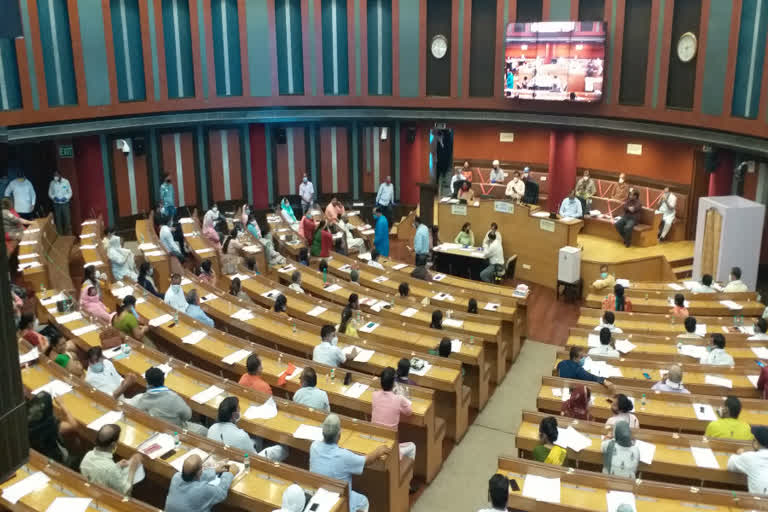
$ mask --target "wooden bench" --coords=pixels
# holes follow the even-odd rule
[[[683,294],[687,300],[694,298],[720,301],[721,300],[749,301],[758,302],[757,293],[752,291],[742,292],[733,292],[725,293],[721,292],[704,294],[696,294],[685,288],[681,290],[673,289],[672,284],[676,287],[683,285],[677,282],[672,282],[632,281],[630,287],[624,290],[625,296],[631,298],[634,306],[635,299],[639,298],[644,299],[646,296],[650,298],[663,298],[667,299],[672,298],[677,294]],[[598,295],[603,294],[612,293],[612,289],[593,290],[590,286],[590,292]]]
[[[600,217],[584,216],[584,227],[582,233],[619,241],[624,241],[615,228],[615,218],[624,214],[623,207],[623,202],[593,196],[592,203],[592,210],[600,210],[602,214]],[[637,222],[633,228],[632,239],[632,245],[639,247],[648,247],[657,245],[658,241],[657,237],[662,215],[657,213],[652,209],[643,207],[639,214]]]

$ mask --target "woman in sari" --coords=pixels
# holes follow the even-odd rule
[[[96,287],[92,286],[88,286],[86,290],[81,292],[80,301],[80,310],[108,324],[110,323],[112,315],[100,299]]]
[[[285,221],[291,224],[295,224],[298,222],[291,206],[287,198],[283,198],[280,203],[281,213]]]
[[[589,421],[591,420],[591,416],[589,410],[591,395],[589,388],[584,385],[578,385],[570,390],[570,398],[562,404],[561,413],[562,416]]]
[[[221,265],[222,273],[226,275],[236,274],[239,265],[243,264],[243,260],[239,253],[239,252],[242,247],[238,239],[239,228],[235,227],[226,238],[222,246]]]
[[[205,214],[203,222],[202,233],[206,240],[211,244],[217,249],[221,248],[219,235],[215,228],[215,218],[207,213]]]
[[[556,419],[550,416],[541,420],[539,428],[539,436],[542,444],[535,447],[533,451],[533,457],[535,461],[561,466],[565,462],[567,451],[563,448],[554,444],[557,440],[558,436],[558,428]]]

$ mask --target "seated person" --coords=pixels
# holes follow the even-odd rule
[[[109,248],[107,252],[107,256],[111,264],[112,274],[115,280],[121,280],[127,277],[133,280],[137,279],[138,275],[136,271],[135,261],[133,253],[128,249],[121,247],[121,240],[119,236],[113,235],[109,240]]]
[[[628,423],[624,421],[620,421],[615,424],[614,431],[609,433],[601,445],[604,461],[602,472],[608,475],[635,479],[638,466],[640,462],[640,452],[638,447],[633,441],[630,427]]]
[[[358,270],[353,268],[350,272],[350,284],[357,286],[361,286],[359,281],[360,275]]]
[[[263,441],[259,438],[253,439],[247,432],[236,425],[241,417],[238,398],[234,396],[228,396],[219,404],[217,420],[208,430],[206,438],[218,441],[232,448],[245,453],[258,455],[277,462],[283,461],[289,453],[284,447],[277,445],[262,449]]]
[[[338,340],[335,327],[328,324],[321,327],[321,343],[314,347],[313,352],[313,361],[330,366],[336,367],[340,366],[347,361],[347,355],[337,346]],[[354,347],[349,356],[350,359],[354,359],[360,351]]]
[[[311,367],[307,367],[302,371],[301,378],[301,388],[294,393],[292,401],[320,411],[330,412],[330,408],[328,396],[324,390],[317,388],[317,375],[315,369]]]
[[[203,221],[202,234],[204,239],[212,246],[218,250],[221,246],[221,240],[217,231],[215,227],[215,218],[209,215],[210,211],[205,214]]]
[[[707,348],[708,352],[707,355],[701,358],[700,364],[704,364],[730,366],[734,366],[734,360],[732,356],[725,351],[726,340],[722,333],[713,333],[711,336],[711,343]]]
[[[595,382],[609,386],[612,384],[604,378],[596,376],[588,372],[583,368],[586,358],[583,347],[571,346],[569,354],[569,360],[560,361],[557,366],[558,377]]]
[[[404,282],[398,286],[398,293],[400,297],[408,297],[409,295],[409,287],[408,283]]]
[[[559,215],[564,218],[583,218],[582,203],[576,198],[575,191],[571,190],[566,198],[562,202],[559,211]]]
[[[631,411],[633,410],[634,406],[633,402],[624,394],[619,393],[614,396],[611,405],[612,416],[606,420],[606,425],[613,426],[620,422],[626,422],[630,428],[640,428],[639,420]]]
[[[269,384],[261,377],[262,369],[262,364],[258,354],[250,354],[248,357],[246,362],[247,372],[242,375],[238,382],[240,385],[252,388],[260,392],[271,395],[272,394],[272,390]]]
[[[687,316],[684,321],[684,327],[686,332],[677,336],[678,339],[701,339],[704,337],[696,333],[696,327],[697,323],[696,318],[692,316]]]
[[[250,305],[254,304],[252,300],[248,294],[242,289],[241,281],[239,277],[233,277],[230,284],[229,294],[246,303]]]
[[[385,270],[384,266],[378,261],[380,254],[375,248],[370,251],[370,258],[367,263],[368,265],[381,270]]]
[[[167,290],[164,297],[164,302],[176,310],[182,313],[186,311],[188,304],[181,285],[182,278],[180,274],[174,273],[171,277],[171,284]]]
[[[705,431],[705,436],[709,438],[730,439],[744,441],[752,441],[754,438],[749,424],[738,419],[742,408],[740,400],[734,396],[730,396],[725,399],[724,406],[717,410],[720,418],[709,423]]]
[[[396,377],[395,392],[399,393],[398,387],[401,385],[415,385],[415,382],[410,379],[409,376],[411,364],[410,360],[407,358],[401,358],[398,362],[398,366],[396,370]],[[399,394],[405,394],[407,397],[407,393],[401,393]]]
[[[468,305],[467,312],[471,314],[478,314],[478,304],[476,299],[472,298],[471,297],[468,301]]]
[[[291,276],[291,283],[288,288],[294,291],[294,292],[304,294],[304,291],[301,286],[301,278],[302,276],[300,271],[294,271]]]
[[[355,238],[349,226],[346,216],[342,216],[337,222],[337,226],[343,234],[346,244],[348,252],[354,251],[361,252],[365,250],[365,241],[361,238]]]
[[[176,257],[179,261],[183,263],[185,258],[181,247],[174,238],[174,234],[173,219],[169,218],[160,228],[159,237],[161,243],[167,252],[171,255]]]
[[[121,332],[130,336],[138,340],[142,340],[148,330],[148,326],[140,322],[140,318],[135,309],[136,299],[133,295],[128,295],[123,298],[123,304],[117,307],[116,313],[112,318],[112,325]]]
[[[469,181],[464,181],[461,185],[457,194],[457,199],[465,201],[468,203],[474,202],[474,192]]]
[[[443,314],[441,310],[436,310],[432,312],[430,328],[442,330]]]
[[[288,224],[295,224],[298,222],[291,205],[287,197],[284,197],[281,201],[280,205],[279,212],[278,212]]]
[[[74,469],[77,458],[70,453],[64,445],[63,436],[68,436],[76,433],[78,429],[78,422],[60,399],[55,399],[45,390],[30,398],[27,404],[29,446],[46,457]],[[61,421],[54,413],[54,400],[62,418]]]
[[[353,318],[353,310],[348,306],[343,309],[338,330],[339,333],[347,335],[358,338],[357,326],[357,322]]]
[[[611,333],[616,333],[618,334],[623,333],[623,330],[619,328],[614,325],[615,319],[615,314],[611,311],[604,311],[600,324],[593,330],[599,331],[604,328],[608,328]]]
[[[768,472],[766,469],[766,461],[768,461],[768,427],[762,426],[753,426],[751,430],[754,437],[752,444],[752,450],[739,449],[737,454],[730,456],[727,463],[727,470],[745,474],[747,477],[748,489],[749,493],[762,496],[768,495]]]
[[[396,371],[392,367],[387,367],[382,372],[380,376],[380,381],[381,389],[373,392],[372,397],[372,406],[371,423],[380,425],[397,430],[399,425],[401,416],[410,416],[412,412],[411,400],[401,395],[396,394],[393,390],[395,385],[396,375]],[[412,442],[402,442],[399,445],[400,458],[405,457],[415,459],[416,451],[416,445]]]
[[[224,463],[218,464],[215,469],[203,467],[203,461],[199,455],[193,454],[184,460],[181,471],[172,476],[164,507],[164,512],[210,512],[213,506],[227,499],[230,487],[238,471],[237,466]]]
[[[113,457],[117,449],[121,430],[120,426],[113,424],[108,424],[101,427],[97,434],[94,448],[85,454],[80,464],[80,472],[89,482],[104,486],[124,496],[130,496],[134,483],[134,477],[136,472],[141,464],[142,456],[139,452],[135,453],[128,459],[121,460],[118,464],[114,462]]]
[[[624,298],[624,287],[620,284],[614,284],[614,293],[605,297],[602,303],[602,309],[605,311],[621,311],[632,312],[632,302]]]
[[[751,336],[746,340],[751,341],[768,340],[768,334],[766,334],[766,330],[768,330],[768,322],[763,318],[759,318],[753,327],[754,335]]]
[[[425,262],[421,262],[420,261],[421,265],[416,265],[411,273],[411,277],[429,282],[432,281],[432,277],[431,273],[427,270]]]
[[[511,180],[507,184],[505,191],[505,196],[513,201],[518,202],[522,199],[525,193],[525,186],[524,182],[520,178],[520,171],[515,171]]]
[[[137,283],[149,293],[159,298],[163,298],[163,295],[158,292],[153,279],[154,270],[152,266],[148,261],[145,261],[140,264]]]
[[[724,293],[728,293],[745,292],[749,291],[748,287],[741,279],[742,272],[740,267],[733,267],[730,272],[729,281],[726,285],[723,290]]]
[[[135,382],[135,378],[133,374],[129,374],[125,379],[118,373],[110,360],[104,357],[100,346],[93,346],[88,351],[88,368],[85,377],[85,382],[95,388],[105,393],[110,394],[113,398],[117,399],[122,396],[127,389]]]
[[[561,415],[566,417],[588,421],[593,420],[589,411],[591,403],[591,392],[586,385],[578,385],[570,387],[570,396],[566,401],[562,402],[561,411]]]
[[[273,512],[303,512],[307,503],[304,491],[298,484],[292,484],[282,493],[281,508]]]
[[[56,334],[52,337],[49,349],[43,352],[57,364],[72,374],[78,377],[82,377],[83,373],[83,368],[78,356],[78,350],[76,345],[73,340],[68,340],[62,335]]]
[[[273,309],[275,313],[286,313],[287,309],[287,298],[284,294],[279,294],[275,301]]]
[[[701,280],[698,284],[691,289],[691,292],[696,294],[701,293],[714,293],[717,291],[712,287],[713,279],[712,275],[708,274],[703,274]]]
[[[215,272],[212,267],[211,259],[206,259],[201,263],[200,267],[200,271],[198,275],[198,279],[203,283],[215,286],[216,284],[216,276]]]
[[[480,276],[481,280],[487,283],[491,283],[497,274],[503,270],[504,266],[504,258],[503,249],[500,238],[497,238],[496,233],[488,233],[487,238],[488,242],[483,247],[482,257],[488,260],[488,266],[480,272]]]
[[[539,462],[561,466],[565,463],[567,451],[561,447],[554,444],[558,438],[558,427],[556,419],[551,416],[541,419],[539,427],[539,437],[541,444],[537,445],[533,450],[533,459]]]
[[[509,479],[505,476],[497,473],[490,478],[488,488],[488,499],[491,504],[492,508],[482,509],[477,512],[507,512],[507,504],[509,499],[510,483]]]
[[[443,337],[440,342],[437,348],[428,350],[428,354],[447,358],[451,356],[452,350],[452,346],[451,339],[447,337]]]
[[[600,268],[600,278],[596,280],[592,283],[592,288],[596,291],[609,290],[613,288],[615,284],[615,276],[608,271],[608,266],[603,264]]]
[[[675,364],[670,367],[666,375],[662,380],[653,385],[652,390],[664,392],[670,392],[686,394],[690,394],[690,391],[685,388],[682,384],[683,376],[683,372],[680,365]]]
[[[192,318],[210,327],[214,327],[214,322],[212,318],[205,313],[199,305],[199,297],[196,289],[192,289],[186,294],[187,308],[184,312]]]
[[[619,351],[612,346],[612,338],[610,329],[604,326],[600,331],[599,335],[600,339],[600,346],[590,348],[588,352],[588,356],[601,356],[607,358],[619,359],[620,355]]]
[[[683,294],[677,293],[674,297],[674,305],[669,311],[672,315],[678,318],[686,318],[689,316],[689,312],[685,305],[685,298]]]
[[[39,348],[40,352],[45,353],[48,351],[49,345],[49,341],[47,337],[37,331],[38,321],[32,313],[23,313],[19,321],[18,328],[18,336],[33,345]]]
[[[109,323],[111,319],[112,315],[100,299],[98,294],[98,290],[93,286],[89,286],[83,291],[81,291],[80,302],[80,308],[81,312],[86,313],[105,323]]]
[[[468,221],[462,225],[461,230],[455,238],[454,243],[459,244],[463,246],[474,246],[474,235],[471,229],[471,225]]]
[[[246,225],[246,229],[255,239],[260,240],[262,237],[262,233],[259,227],[255,214],[251,213],[249,216],[248,221]]]

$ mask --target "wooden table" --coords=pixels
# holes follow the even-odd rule
[[[744,300],[732,300],[743,308],[733,311],[715,299],[710,299],[709,294],[693,295],[689,294],[685,298],[691,303],[688,307],[690,315],[698,317],[698,315],[717,316],[743,316],[748,317],[761,315],[765,307],[762,303],[748,299]],[[673,308],[669,303],[669,299],[674,297],[674,293],[667,293],[666,296],[660,297],[647,294],[643,297],[632,298],[632,312],[662,314],[667,313]],[[601,294],[589,293],[584,302],[587,307],[596,308],[601,308],[605,295]]]

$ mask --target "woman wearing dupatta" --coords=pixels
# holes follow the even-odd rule
[[[587,421],[591,421],[591,416],[589,412],[591,393],[588,387],[584,385],[578,385],[570,390],[570,398],[562,404],[561,415],[568,417]]]
[[[561,466],[565,462],[567,451],[563,448],[554,444],[558,437],[558,428],[556,419],[550,416],[545,418],[540,422],[539,433],[541,444],[535,447],[533,451],[533,457],[535,461]]]
[[[106,307],[99,298],[98,291],[95,286],[88,286],[86,290],[81,291],[80,302],[80,310],[97,318],[108,324],[111,323],[112,313],[108,311]]]
[[[289,202],[287,198],[283,198],[280,203],[280,207],[282,211],[282,215],[285,221],[291,224],[295,224],[299,222],[298,221]]]

